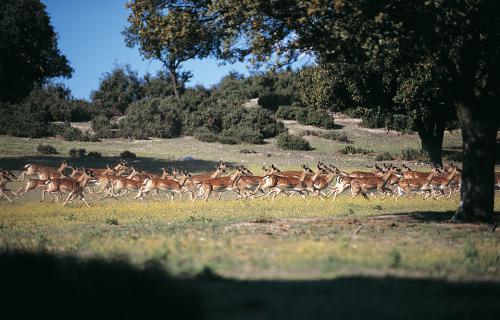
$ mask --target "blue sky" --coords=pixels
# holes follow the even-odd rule
[[[61,80],[71,89],[73,96],[80,98],[88,98],[91,91],[97,89],[103,73],[111,71],[115,63],[122,64],[129,64],[142,75],[147,72],[154,75],[161,67],[158,62],[142,59],[137,48],[132,49],[125,46],[121,32],[126,26],[128,13],[124,6],[127,0],[87,0],[83,1],[71,0],[41,0],[46,6],[53,26],[58,35],[58,42],[60,50],[67,56],[74,71],[72,78]],[[224,75],[233,70],[245,74],[249,74],[246,68],[242,63],[231,65],[219,66],[216,60],[211,59],[187,61],[184,65],[184,69],[192,71],[193,77],[188,85],[202,84],[208,86],[217,83]]]

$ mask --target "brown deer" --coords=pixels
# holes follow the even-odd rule
[[[194,196],[196,193],[197,189],[201,184],[204,180],[212,179],[221,177],[221,175],[227,173],[226,169],[228,169],[227,165],[221,159],[218,164],[215,167],[215,172],[193,175],[192,174],[192,178],[188,179],[185,184],[186,186],[189,190],[191,196],[191,200],[194,200]]]
[[[447,189],[449,189],[449,193],[447,197],[450,198],[452,193],[452,188],[450,188],[450,185],[460,170],[455,166],[451,171],[451,173],[447,177],[435,176],[430,179],[422,188],[428,190],[432,191],[433,198],[437,199],[442,198],[446,196],[445,191]],[[436,198],[436,193],[438,190],[441,194],[441,196]]]
[[[210,178],[212,179],[203,180],[200,184],[200,192],[193,199],[193,203],[198,198],[204,195],[204,200],[207,201],[211,193],[215,191],[220,193],[223,192],[232,191],[239,179],[243,175],[245,168],[243,167],[238,167],[234,173],[228,177]]]
[[[9,177],[15,177],[16,180],[18,178],[10,172],[5,170],[0,170],[0,200],[4,198],[4,197],[10,202],[12,202],[12,199],[7,196],[6,192],[9,191],[11,194],[16,195],[15,193],[10,190],[6,188],[7,183],[12,181],[13,180]]]
[[[68,167],[69,167],[68,163],[64,160],[58,168],[54,168],[52,167],[35,164],[28,164],[24,166],[21,174],[18,181],[22,181],[25,176],[31,176],[38,175],[38,179],[45,180],[53,178],[58,178],[64,176],[63,171]]]
[[[264,177],[259,185],[254,191],[251,195],[255,195],[259,190],[269,191],[268,192],[264,199],[270,198],[273,202],[275,198],[279,194],[283,192],[291,192],[289,191],[298,192],[305,200],[305,196],[304,192],[305,188],[304,183],[308,175],[314,175],[314,172],[304,164],[302,167],[303,168],[303,172],[300,178],[290,177],[286,177],[280,174],[272,174],[264,176]]]
[[[139,198],[142,200],[144,195],[154,190],[157,196],[158,195],[158,191],[162,191],[171,195],[171,201],[175,200],[174,199],[174,194],[178,193],[181,198],[182,194],[183,193],[188,191],[184,187],[185,183],[191,176],[185,171],[183,171],[180,180],[176,181],[172,179],[152,178],[148,178],[144,180],[140,189],[135,199]]]
[[[252,192],[258,187],[265,175],[274,174],[279,174],[282,172],[273,165],[268,168],[263,165],[262,168],[264,171],[264,176],[254,176],[248,169],[244,174],[238,181],[236,188],[238,194],[238,198],[246,198],[252,196]],[[260,188],[261,195],[255,197],[266,195]]]
[[[434,168],[425,178],[421,177],[409,177],[403,174],[402,179],[399,180],[397,187],[397,194],[394,200],[398,200],[403,194],[408,194],[412,199],[414,193],[428,194],[430,192],[426,186],[440,171],[438,168]]]
[[[329,167],[323,164],[322,168],[322,172],[326,172],[326,176],[317,176],[316,178],[306,179],[305,184],[306,182],[306,190],[311,193],[314,194],[324,201],[324,197],[328,197],[323,191],[333,182],[334,178],[341,174],[340,170],[335,167]]]
[[[381,193],[385,196],[387,192],[392,193],[391,189],[387,188],[387,184],[390,178],[398,169],[392,168],[385,173],[382,177],[374,176],[376,177],[357,178],[350,180],[351,195],[350,199],[352,199],[357,195],[361,193],[365,199],[368,199],[367,193]]]
[[[96,178],[95,174],[90,170],[84,168],[84,173],[78,179],[66,178],[62,178],[50,179],[45,182],[46,186],[44,192],[55,193],[68,193],[68,195],[64,202],[62,206],[65,206],[68,202],[73,200],[78,197],[84,202],[87,207],[90,207],[86,200],[84,191],[87,184],[90,180]]]

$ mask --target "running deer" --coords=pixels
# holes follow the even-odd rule
[[[350,199],[352,199],[357,195],[361,193],[365,199],[368,199],[367,193],[382,193],[385,198],[386,192],[392,193],[391,189],[387,188],[387,184],[389,180],[394,173],[398,172],[398,169],[392,168],[385,173],[382,177],[377,177],[355,178],[350,181],[351,193]]]
[[[212,179],[203,180],[200,184],[200,190],[198,194],[193,199],[193,203],[198,198],[204,195],[204,200],[207,201],[209,197],[212,192],[223,192],[232,191],[239,179],[243,175],[245,168],[243,167],[238,167],[234,173],[228,177],[210,178]]]
[[[255,195],[259,190],[269,191],[268,192],[264,199],[271,197],[271,200],[274,201],[274,198],[279,194],[283,192],[298,192],[305,200],[304,189],[304,182],[308,175],[314,175],[313,171],[304,164],[302,167],[303,171],[300,178],[290,177],[286,177],[280,174],[272,174],[264,176],[264,177],[259,185],[254,191],[251,195]]]
[[[86,200],[84,191],[87,184],[90,180],[96,178],[95,174],[90,170],[84,168],[84,172],[79,179],[66,178],[50,179],[45,182],[47,186],[44,192],[55,193],[61,192],[62,193],[69,193],[62,205],[64,207],[68,202],[73,200],[78,197],[84,202],[87,207],[90,207]]]
[[[23,181],[25,176],[31,176],[38,175],[38,179],[45,180],[53,178],[58,178],[64,176],[63,171],[68,167],[69,167],[68,163],[64,160],[58,168],[55,168],[47,166],[35,164],[28,164],[24,166],[20,176],[19,177],[18,181]]]
[[[403,175],[402,179],[398,182],[397,189],[397,195],[395,200],[397,200],[404,194],[408,194],[413,200],[413,193],[429,193],[429,189],[425,186],[441,171],[437,168],[435,168],[425,177],[418,177],[408,178],[408,176]]]
[[[143,181],[140,189],[135,199],[139,198],[143,201],[143,195],[155,190],[156,195],[159,197],[158,191],[162,191],[171,195],[171,201],[175,200],[174,199],[174,194],[179,194],[180,197],[182,197],[182,193],[187,192],[187,188],[184,188],[185,183],[191,176],[184,170],[181,177],[178,182],[172,179],[164,178],[148,178]]]
[[[227,166],[221,159],[218,164],[215,167],[215,171],[211,173],[208,173],[193,175],[192,178],[188,179],[185,184],[186,186],[189,190],[191,196],[191,200],[193,200],[196,193],[197,189],[201,184],[204,180],[212,179],[221,177],[221,175],[227,173],[228,166],[227,168]]]
[[[440,177],[436,176],[431,178],[422,188],[432,191],[434,198],[438,199],[446,196],[445,190],[449,189],[449,193],[447,198],[450,198],[452,193],[452,188],[450,188],[450,185],[459,171],[458,167],[454,167],[451,172],[447,177]],[[436,192],[438,191],[442,194],[440,197],[436,198]]]
[[[0,170],[0,201],[4,197],[10,202],[12,202],[12,199],[7,196],[6,193],[7,191],[14,195],[16,195],[15,193],[10,190],[6,188],[7,183],[12,181],[11,176],[15,177],[11,172],[3,170]]]

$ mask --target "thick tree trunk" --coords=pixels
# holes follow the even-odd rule
[[[442,166],[442,147],[445,128],[445,122],[438,119],[431,123],[424,123],[418,131],[419,136],[421,140],[422,149],[428,153],[431,163],[436,166]]]
[[[170,68],[169,71],[170,77],[172,82],[172,86],[174,93],[175,96],[177,100],[180,100],[180,95],[178,85],[177,70],[175,69]]]
[[[494,195],[494,175],[496,134],[498,126],[498,121],[495,115],[494,108],[490,110],[476,106],[471,106],[460,103],[456,105],[458,118],[460,122],[462,130],[464,159],[462,172],[461,201],[456,213],[453,218],[454,221],[475,222],[493,222]]]

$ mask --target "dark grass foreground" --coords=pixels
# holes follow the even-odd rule
[[[497,319],[500,312],[500,283],[453,283],[439,280],[419,279],[348,277],[332,280],[310,281],[236,281],[223,279],[207,270],[194,279],[175,279],[154,265],[140,270],[122,261],[83,260],[73,257],[60,257],[45,253],[32,254],[28,253],[5,252],[0,254],[1,296],[1,318],[6,319],[201,319],[421,319]]]

